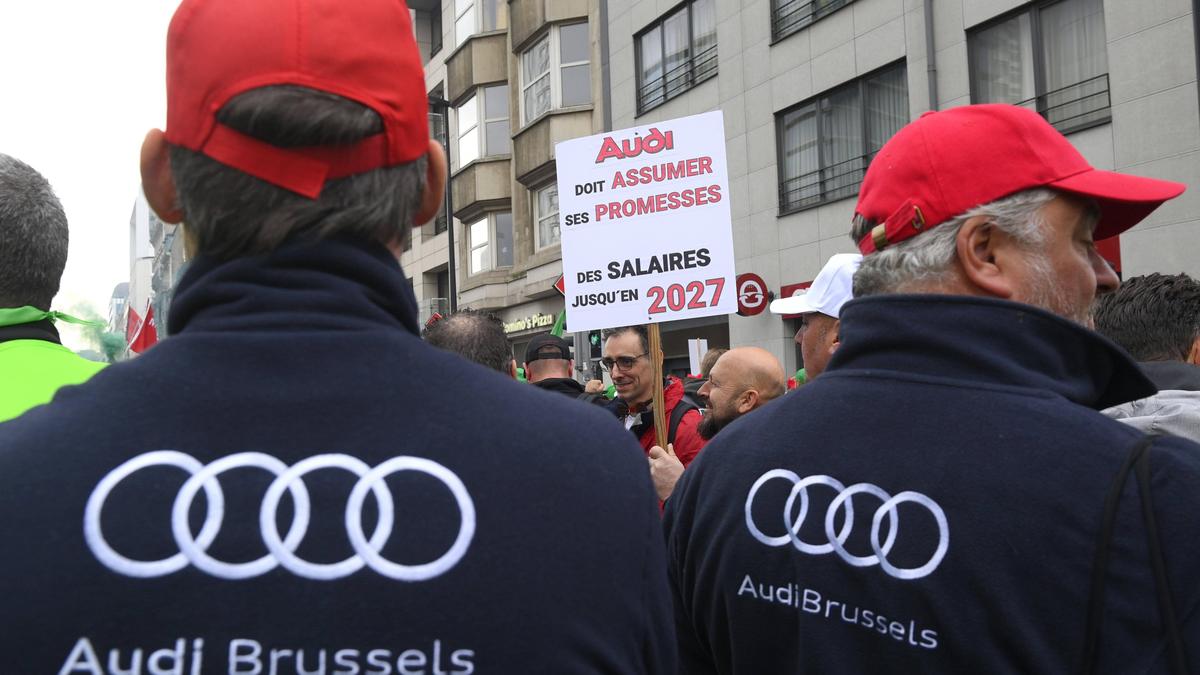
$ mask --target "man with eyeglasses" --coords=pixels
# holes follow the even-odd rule
[[[651,358],[656,358],[661,365],[663,357],[661,351],[653,356],[649,354],[648,333],[645,324],[607,329],[602,332],[604,343],[604,356],[601,361],[604,368],[609,371],[618,396],[613,403],[613,410],[624,421],[626,428],[635,434],[648,456],[656,444],[651,406],[655,369]],[[706,443],[698,431],[702,416],[699,408],[685,398],[683,384],[678,378],[668,376],[664,382],[664,418],[668,423],[667,442],[684,467],[690,464]]]

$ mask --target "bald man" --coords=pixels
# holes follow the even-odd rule
[[[786,392],[786,375],[778,359],[768,351],[757,347],[740,347],[725,352],[711,369],[709,379],[698,392],[709,400],[704,417],[697,431],[704,440],[709,440],[732,421],[762,406]],[[674,454],[672,446],[665,449],[654,445],[649,454],[651,475],[660,499],[666,501],[685,468]]]

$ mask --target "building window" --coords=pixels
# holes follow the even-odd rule
[[[447,108],[435,106],[431,101],[428,119],[431,137],[443,145],[447,158],[450,158],[450,148],[448,142],[448,130],[445,112]],[[444,199],[433,222],[433,234],[438,234],[447,230],[447,219]],[[443,92],[443,87],[440,83],[429,94],[430,100],[441,99]]]
[[[852,0],[772,0],[771,8],[772,32],[773,39],[777,41],[797,32],[818,20],[849,4]]]
[[[467,226],[470,251],[470,274],[476,274],[499,268],[511,267],[513,263],[513,225],[511,212],[496,212],[485,216]]]
[[[474,0],[455,0],[454,4],[455,12],[455,46],[461,45],[470,35],[475,33],[475,23]]]
[[[479,158],[481,143],[478,125],[479,117],[478,113],[477,98],[473,96],[456,109],[456,116],[458,128],[458,167],[462,167]]]
[[[521,55],[521,108],[523,125],[554,109],[591,103],[590,54],[590,45],[587,22],[552,27],[550,31]]]
[[[870,160],[886,141],[909,120],[909,112],[905,64],[900,62],[781,112],[776,116],[780,174],[779,199],[781,214],[856,195]]]
[[[1061,0],[1057,2],[1036,4],[971,32],[968,38],[972,101],[979,103],[1013,103],[1036,110],[1060,131],[1066,133],[1109,121],[1111,117],[1106,48],[1106,39],[1102,0]]]
[[[558,188],[556,184],[552,184],[536,191],[534,199],[533,209],[536,226],[535,235],[535,249],[539,250],[558,243],[560,239]]]
[[[693,0],[645,30],[636,38],[637,74],[637,96],[639,115],[715,75],[717,71],[716,21],[714,0]]]
[[[481,157],[511,154],[511,137],[509,127],[508,98],[508,86],[503,84],[480,88],[477,94],[468,99],[457,109],[458,131],[458,167],[461,167]]]
[[[482,32],[487,32],[507,27],[507,0],[454,0],[455,16],[455,43],[456,47],[466,41],[471,35]]]

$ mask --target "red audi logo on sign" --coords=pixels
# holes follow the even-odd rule
[[[759,314],[765,310],[769,301],[767,288],[764,281],[758,274],[746,273],[736,277],[736,282],[738,302],[738,314],[742,316],[753,316]]]

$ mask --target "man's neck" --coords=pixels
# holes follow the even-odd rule
[[[650,410],[652,406],[652,397],[648,397],[645,401],[638,403],[629,403],[629,413],[637,413]]]

